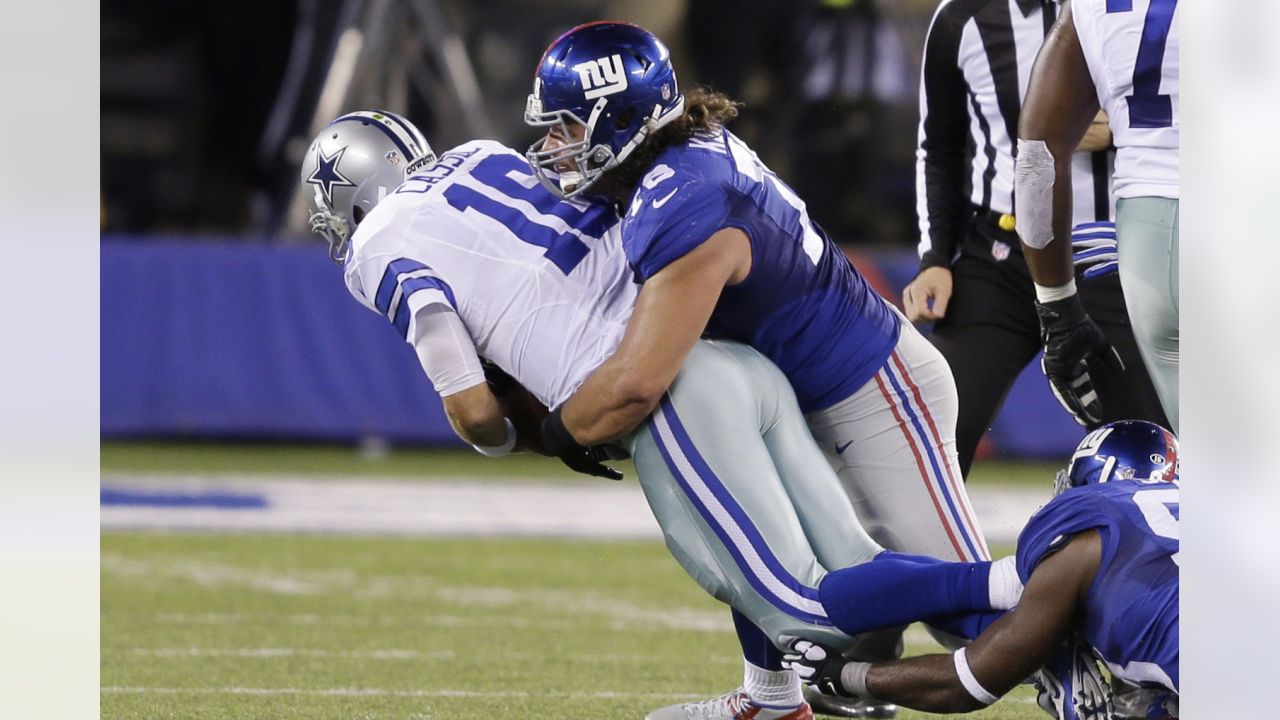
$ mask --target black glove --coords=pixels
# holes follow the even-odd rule
[[[611,458],[605,446],[587,448],[574,439],[565,426],[561,417],[561,407],[546,415],[541,427],[542,443],[548,454],[556,456],[568,467],[576,472],[614,480],[623,480],[623,474],[614,468],[604,465],[602,461]]]
[[[1087,426],[1101,421],[1102,406],[1092,383],[1089,372],[1090,363],[1101,362],[1118,371],[1124,370],[1124,364],[1099,327],[1085,312],[1077,294],[1065,299],[1035,304],[1042,331],[1042,339],[1045,347],[1042,368],[1058,401],[1079,424]]]
[[[502,398],[520,386],[516,380],[497,365],[486,359],[482,358],[480,360],[486,381],[492,393],[497,397]]]
[[[849,661],[832,649],[809,641],[797,639],[790,643],[789,651],[784,654],[782,662],[784,668],[792,669],[804,683],[813,685],[826,695],[849,698],[858,697],[847,690],[841,682],[842,671]]]

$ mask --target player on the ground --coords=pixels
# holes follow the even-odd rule
[[[813,435],[832,462],[869,533],[888,548],[953,559],[982,560],[990,557],[963,487],[955,457],[956,390],[947,362],[893,307],[876,294],[808,215],[804,202],[724,126],[738,111],[726,96],[699,90],[682,95],[666,48],[655,36],[634,25],[604,22],[575,27],[555,41],[540,60],[525,120],[548,131],[527,153],[546,185],[567,198],[600,197],[621,207],[623,248],[642,288],[621,345],[544,424],[544,437],[555,450],[572,452],[628,433],[648,416],[700,336],[744,341],[774,361],[792,384]],[[739,623],[747,668],[746,693],[753,694],[757,681],[780,686],[793,681],[769,643]],[[729,718],[690,705],[657,712],[652,718]]]
[[[1139,349],[1173,428],[1178,429],[1178,375],[1179,353],[1178,296],[1179,115],[1179,36],[1175,13],[1178,0],[1074,0],[1066,3],[1035,64],[1020,121],[1016,189],[1018,226],[1042,308],[1055,314],[1062,331],[1048,334],[1045,356],[1096,362],[1099,345],[1076,293],[1069,238],[1072,203],[1069,155],[1100,106],[1106,111],[1117,152],[1114,175],[1120,277]]]
[[[550,407],[556,407],[618,346],[638,292],[619,244],[617,219],[609,203],[561,200],[540,185],[525,158],[492,141],[473,141],[434,158],[421,135],[400,117],[384,112],[359,112],[336,119],[312,143],[301,176],[313,202],[312,227],[329,238],[331,256],[343,261],[348,289],[363,304],[387,318],[414,348],[459,435],[489,456],[508,453],[521,439],[486,381],[481,356],[493,362]],[[852,641],[828,615],[828,606],[847,604],[840,590],[822,590],[827,570],[868,561],[883,550],[864,532],[851,506],[843,500],[839,480],[810,435],[790,387],[776,367],[756,351],[736,342],[697,342],[651,418],[617,441],[633,455],[645,494],[677,560],[706,590],[735,608],[735,621],[751,624],[771,648],[782,635],[802,635],[847,647]],[[812,717],[791,672],[780,685],[757,682],[755,695],[731,695],[703,708],[722,717],[799,720]],[[592,449],[565,458],[578,471],[607,474]]]
[[[1075,641],[1094,651],[1115,677],[1153,690],[1138,717],[1176,717],[1179,686],[1179,464],[1177,439],[1166,430],[1146,421],[1119,421],[1089,433],[1078,446],[1067,469],[1058,473],[1057,496],[1033,516],[1019,537],[1016,555],[1017,579],[1025,584],[1015,608],[1002,615],[988,611],[1008,606],[1017,595],[1016,583],[997,577],[1002,561],[985,569],[887,553],[871,563],[830,573],[826,583],[878,588],[858,600],[858,623],[844,628],[850,632],[914,620],[930,620],[977,639],[952,655],[928,655],[890,663],[855,663],[808,641],[797,641],[787,659],[806,679],[843,694],[874,696],[929,712],[963,712],[989,705],[1043,665],[1058,666],[1050,687],[1042,689],[1042,704],[1062,718],[1109,717],[1107,690],[1088,657],[1075,652]]]

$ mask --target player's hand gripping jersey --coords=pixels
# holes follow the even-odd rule
[[[1096,529],[1101,536],[1103,549],[1098,571],[1085,599],[1083,638],[1097,651],[1114,675],[1134,683],[1158,683],[1178,693],[1179,689],[1179,487],[1176,483],[1128,480],[1074,487],[1053,500],[1034,515],[1019,537],[1017,552],[1017,572],[1025,584],[1038,564],[1077,533]]]
[[[752,261],[750,275],[741,283],[725,288],[705,330],[708,337],[743,341],[760,351],[781,368],[792,384],[804,413],[820,410],[852,395],[877,373],[893,349],[899,334],[899,317],[866,283],[844,256],[809,217],[803,202],[734,135],[725,130],[665,149],[634,191],[621,229],[626,253],[641,282],[699,246],[719,229],[739,227],[751,240]]]
[[[1119,198],[1151,196],[1177,199],[1179,195],[1179,34],[1175,14],[1178,0],[1073,0],[1072,13],[1080,44],[1102,108],[1106,111],[1117,150],[1114,191]]]
[[[524,157],[495,142],[475,140],[444,153],[436,164],[409,179],[359,223],[344,272],[348,289],[361,303],[385,316],[409,342],[413,342],[415,313],[433,303],[446,304],[457,312],[481,355],[506,370],[550,408],[562,403],[593,369],[617,348],[634,306],[637,290],[621,254],[616,213],[606,203],[562,202],[538,183]]]

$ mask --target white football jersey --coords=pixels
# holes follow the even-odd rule
[[[1113,190],[1118,198],[1156,196],[1176,199],[1179,195],[1179,34],[1176,14],[1177,0],[1072,0],[1072,13],[1077,33],[1102,108],[1107,112],[1117,152]]]
[[[639,293],[622,249],[617,215],[607,204],[561,200],[540,185],[523,156],[494,141],[472,141],[444,153],[436,164],[409,179],[368,214],[355,231],[344,275],[349,291],[364,305],[385,316],[410,343],[415,336],[413,321],[418,310],[433,303],[446,304],[458,312],[480,355],[508,372],[551,409],[559,405],[618,347]]]

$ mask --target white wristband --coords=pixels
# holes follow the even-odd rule
[[[1055,287],[1046,287],[1039,284],[1035,284],[1035,290],[1038,302],[1042,303],[1046,303],[1069,298],[1075,295],[1077,291],[1074,277],[1065,284]]]
[[[970,668],[965,653],[965,647],[953,652],[954,665],[960,680],[967,692],[976,700],[986,706],[996,702],[999,698],[986,690],[977,680]]]
[[[506,438],[502,444],[497,446],[490,446],[472,445],[478,452],[489,457],[502,457],[510,453],[516,442],[517,438],[517,434],[513,424],[510,419],[504,417],[504,421],[506,429]]]

